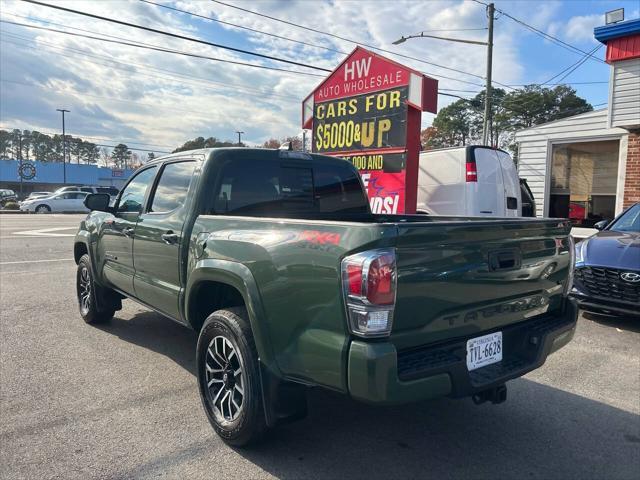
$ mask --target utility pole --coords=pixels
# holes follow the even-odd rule
[[[241,135],[245,133],[246,132],[240,131],[236,131],[236,132],[238,135],[238,146],[240,146],[242,145],[241,140]]]
[[[494,12],[495,10],[494,3],[490,3],[487,7],[488,23],[487,59],[486,81],[485,98],[485,103],[483,123],[482,141],[485,146],[491,143],[490,132],[491,99],[492,95],[492,60],[493,38],[493,32]]]
[[[23,171],[22,167],[23,167],[22,146],[22,132],[20,132],[19,137],[19,165],[20,187],[20,194],[22,197],[23,189]]]
[[[417,38],[428,38],[447,41],[477,45],[483,45],[487,47],[487,70],[486,79],[485,102],[485,108],[483,121],[482,142],[485,146],[488,142],[488,137],[490,114],[491,88],[493,36],[493,26],[495,7],[492,2],[487,6],[488,24],[488,42],[464,39],[429,35],[422,32],[418,34],[406,36],[402,36],[397,40],[391,43],[395,45],[399,45],[410,39]]]
[[[65,125],[65,112],[69,113],[70,111],[69,110],[61,109],[55,109],[58,111],[62,113],[62,130],[63,152],[63,183],[66,184],[66,146]]]

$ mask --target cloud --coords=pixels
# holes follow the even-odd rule
[[[594,36],[594,29],[595,27],[604,25],[604,18],[602,14],[591,14],[593,15],[574,16],[565,22],[553,22],[549,25],[548,34],[559,36],[565,40],[578,43],[585,42],[596,43]]]
[[[321,81],[320,77],[290,74],[194,58],[2,24],[2,78],[20,83],[3,82],[0,88],[2,96],[1,125],[50,131],[59,129],[59,115],[54,109],[64,107],[72,110],[67,119],[70,133],[109,137],[117,144],[121,139],[177,146],[197,136],[231,139],[239,128],[249,143],[260,143],[269,138],[296,135],[300,130],[300,102]],[[297,43],[194,17],[140,2],[101,2],[73,0],[64,2],[65,7],[196,37],[223,44],[332,69],[356,46],[341,36],[414,58],[390,57],[439,78],[441,88],[471,90],[460,95],[471,96],[484,87],[486,48],[429,39],[415,39],[398,46],[391,45],[399,36],[426,30],[481,28],[487,24],[484,8],[470,1],[423,2],[281,1],[243,2],[241,6],[335,35],[331,37],[210,2],[177,1],[166,5],[306,43]],[[76,33],[107,36],[112,40],[122,39],[241,62],[319,74],[324,73],[155,34],[20,2],[0,0],[3,19],[63,29],[77,27]],[[518,48],[518,40],[525,32],[512,22],[505,22],[496,32],[494,59],[494,78],[503,83],[521,83],[525,70]],[[546,24],[558,7],[552,3],[538,8],[532,21]],[[486,30],[444,33],[449,35],[485,41]],[[456,99],[440,96],[441,107]],[[423,115],[423,126],[430,122],[433,115]],[[32,19],[37,18],[61,25],[49,25]]]

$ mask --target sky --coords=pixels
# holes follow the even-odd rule
[[[159,152],[170,151],[198,136],[235,140],[239,129],[246,144],[262,144],[266,139],[297,135],[301,133],[301,101],[321,82],[326,72],[180,39],[15,0],[0,0],[1,20],[72,32],[75,36],[0,22],[0,128],[37,130],[47,134],[61,131],[61,114],[55,109],[71,110],[66,116],[66,133],[103,143],[122,143]],[[266,0],[242,1],[94,0],[43,0],[44,2],[268,56],[333,70],[358,42],[394,53],[377,52],[438,79],[440,92],[470,98],[483,89],[486,64],[486,47],[425,38],[413,39],[396,46],[391,43],[401,36],[419,33],[482,41],[486,41],[486,7],[475,0],[418,1]],[[587,53],[600,45],[593,37],[593,28],[604,24],[604,12],[624,7],[626,20],[640,15],[636,0],[495,1],[497,12],[494,28],[493,79],[509,91],[523,84],[544,83],[582,59],[584,54],[549,40],[510,18],[506,14]],[[564,79],[597,109],[607,102],[609,66],[590,57]],[[116,43],[127,42],[209,57],[199,58]],[[439,109],[457,99],[443,94],[438,99]],[[429,127],[435,115],[422,114],[422,127]],[[606,48],[602,45],[592,56],[603,60]],[[87,35],[113,40],[106,42],[77,35]],[[165,7],[188,11],[183,13]]]

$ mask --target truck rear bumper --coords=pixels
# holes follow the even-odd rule
[[[578,310],[575,301],[567,299],[563,313],[554,315],[547,314],[502,328],[504,353],[502,361],[470,372],[466,365],[466,343],[469,338],[460,338],[444,343],[398,352],[391,342],[366,342],[358,340],[352,342],[349,350],[348,371],[348,386],[350,395],[360,401],[377,404],[399,404],[445,396],[456,397],[469,396],[498,386],[511,379],[516,378],[543,365],[548,355],[563,347],[572,339],[575,332]]]

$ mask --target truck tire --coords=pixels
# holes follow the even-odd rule
[[[260,439],[266,430],[265,418],[262,397],[258,357],[246,309],[241,307],[215,311],[206,320],[199,334],[196,356],[199,388],[202,402],[209,421],[217,433],[225,443],[238,447],[245,446]]]
[[[96,301],[96,293],[99,289],[103,288],[96,284],[93,277],[90,258],[88,254],[83,254],[78,263],[76,287],[80,315],[87,324],[97,324],[107,322],[114,316],[115,308],[111,308],[99,310]]]

